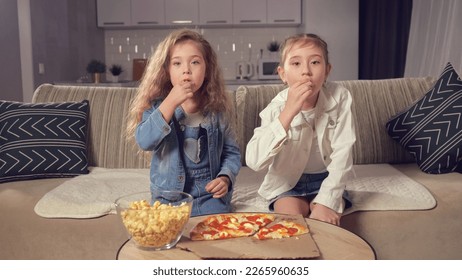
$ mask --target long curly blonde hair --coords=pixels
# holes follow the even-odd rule
[[[205,78],[199,92],[201,108],[202,112],[224,112],[226,117],[230,117],[232,108],[230,99],[226,94],[222,72],[218,64],[217,56],[210,44],[201,34],[193,30],[185,29],[180,29],[172,32],[158,45],[155,51],[149,59],[148,63],[135,97],[131,102],[129,111],[127,129],[126,133],[129,140],[134,142],[134,133],[138,124],[141,122],[143,112],[152,106],[152,102],[156,100],[165,98],[169,93],[173,87],[170,80],[169,72],[168,72],[172,47],[179,43],[189,40],[197,43],[205,60],[206,69]]]

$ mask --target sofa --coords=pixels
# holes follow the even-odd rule
[[[357,140],[353,148],[354,164],[358,166],[364,165],[389,164],[417,182],[425,186],[438,202],[435,208],[424,210],[398,211],[360,211],[345,215],[342,219],[341,226],[366,240],[374,249],[377,259],[462,259],[462,243],[457,241],[462,229],[462,190],[460,186],[462,174],[455,172],[437,175],[424,173],[419,168],[412,155],[388,136],[384,125],[393,116],[420,98],[435,84],[435,77],[377,80],[354,80],[337,82],[349,89],[353,97],[353,115],[357,130]],[[87,259],[94,260],[115,259],[119,248],[128,239],[118,217],[111,214],[100,217],[83,219],[61,218],[43,218],[34,213],[34,207],[45,194],[72,178],[68,177],[24,180],[0,183],[0,237],[0,259]],[[148,169],[148,163],[136,146],[126,141],[123,135],[130,101],[136,93],[136,88],[76,86],[63,86],[44,84],[36,89],[31,103],[79,101],[88,100],[90,109],[88,118],[87,155],[88,166],[110,169]],[[259,113],[284,85],[260,85],[256,86],[241,86],[234,92],[230,92],[235,106],[235,122],[238,142],[241,149],[243,166],[234,187],[237,192],[254,174],[245,164],[245,154],[246,144],[252,136],[254,128],[260,125]],[[235,211],[241,210],[236,206]]]

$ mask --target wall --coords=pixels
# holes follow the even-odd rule
[[[73,81],[86,74],[86,65],[93,58],[104,60],[104,33],[102,29],[97,28],[96,17],[96,4],[95,0],[81,0],[77,1],[69,0],[64,1],[60,0],[32,0],[30,3],[31,12],[32,40],[34,88],[45,82],[50,82],[71,80]],[[39,64],[44,64],[44,74],[39,74]]]
[[[98,28],[96,22],[96,0],[0,0],[0,58],[0,99],[31,102],[34,90],[42,83],[52,83],[56,81],[74,80],[86,74],[86,66],[90,59],[95,58],[104,59],[104,31]],[[43,64],[45,73],[39,74],[39,64]]]
[[[9,44],[0,44],[0,64],[9,66],[0,68],[0,98],[30,102],[34,89],[43,82],[52,83],[56,81],[75,81],[86,74],[86,64],[93,58],[104,59],[108,65],[119,62],[123,63],[127,71],[122,75],[121,79],[131,79],[132,58],[149,55],[153,46],[170,31],[168,30],[134,30],[106,31],[96,27],[96,0],[17,0],[1,0],[0,8],[0,40]],[[330,80],[357,79],[358,0],[303,0],[303,26],[290,28],[208,29],[201,30],[216,49],[227,79],[235,79],[235,63],[242,58],[248,59],[248,43],[252,45],[251,60],[256,61],[260,49],[266,50],[266,43],[274,38],[280,40],[289,35],[299,32],[318,32],[329,44],[331,61],[334,66]],[[127,36],[131,43],[138,42],[138,48],[125,46]],[[124,54],[120,55],[118,45],[115,49],[110,44],[118,44],[120,39]],[[39,75],[39,63],[43,63],[45,72]],[[26,36],[19,45],[18,33]],[[27,11],[20,8],[17,12],[16,3],[21,7],[28,7]],[[19,19],[19,29],[18,26],[18,13],[24,17]],[[21,59],[26,67],[20,68]],[[31,16],[27,13],[29,9],[33,12]],[[20,49],[26,53],[20,55]],[[232,43],[236,44],[233,52]],[[25,23],[25,28],[20,26]]]
[[[264,49],[263,56],[270,55],[265,46],[272,40],[283,41],[285,37],[301,32],[310,32],[317,33],[325,39],[329,45],[330,57],[333,68],[330,79],[335,80],[358,79],[358,36],[359,7],[358,0],[303,0],[303,25],[299,27],[257,28],[209,28],[200,30],[216,51],[226,79],[236,79],[236,61],[250,59],[255,66],[260,54],[260,49]],[[148,58],[159,42],[172,30],[148,29],[128,29],[124,30],[105,30],[105,59],[107,64],[121,64],[126,71],[119,77],[123,80],[130,80],[132,76],[132,59],[137,58]],[[110,73],[106,78],[110,80]]]
[[[22,83],[21,76],[19,32],[18,21],[18,15],[17,0],[0,0],[0,42],[2,42],[0,45],[0,100],[22,101]]]
[[[220,28],[198,29],[210,43],[218,55],[218,60],[222,68],[225,79],[236,79],[236,63],[241,60],[251,61],[255,67],[257,61],[260,56],[260,49],[262,49],[264,57],[271,55],[265,46],[272,40],[281,42],[287,35],[296,33],[297,29],[295,27],[285,28]],[[132,77],[132,60],[135,58],[148,58],[155,49],[159,42],[165,38],[172,30],[146,29],[130,30],[109,30],[105,31],[106,64],[110,65],[114,63],[122,65],[125,70],[119,78],[123,80],[130,80]],[[110,74],[108,74],[106,79],[110,79]],[[254,75],[253,80],[257,77]]]
[[[359,0],[305,0],[303,9],[304,23],[300,30],[301,32],[318,34],[327,42],[329,50],[329,58],[333,67],[329,79],[332,80],[349,80],[358,79],[358,64],[359,58],[358,54],[359,42]]]

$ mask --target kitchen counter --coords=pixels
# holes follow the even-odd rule
[[[87,82],[67,81],[60,81],[58,82],[54,82],[55,85],[79,86],[83,86],[104,87],[138,87],[140,82],[138,81],[130,81],[110,82],[106,81],[98,83]]]
[[[278,79],[279,80],[257,80],[259,79],[251,80],[239,79],[236,79],[232,80],[225,80],[225,84],[227,89],[230,90],[237,90],[237,88],[241,85],[259,85],[266,84],[271,85],[278,84],[282,84],[282,81]]]
[[[140,82],[138,81],[121,81],[116,83],[107,81],[99,83],[86,82],[68,81],[59,81],[53,83],[56,85],[79,86],[107,87],[138,87]],[[269,84],[267,85],[274,84],[282,84],[282,80],[244,80],[235,79],[233,80],[225,80],[226,89],[235,91],[241,85],[256,85]]]
[[[271,84],[282,84],[282,82],[280,79],[274,80],[261,80],[255,79],[251,80],[241,79],[235,79],[231,80],[225,80],[225,84],[228,85],[252,85]]]

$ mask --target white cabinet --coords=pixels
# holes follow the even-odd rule
[[[277,25],[286,26],[290,25],[293,26],[301,24],[301,16],[302,0],[97,0],[98,27],[113,27],[111,28],[124,27],[153,27],[157,26],[162,27],[170,27],[174,25],[197,26],[223,26],[232,25],[236,27],[243,26],[272,26]]]
[[[194,25],[198,24],[199,20],[199,0],[165,0],[165,17],[167,25],[189,25],[193,24]]]
[[[231,25],[233,22],[232,14],[233,2],[232,0],[199,0],[199,25]]]
[[[301,24],[301,17],[302,11],[301,0],[283,0],[285,1],[277,0],[267,0],[267,24]]]
[[[238,25],[242,24],[243,25],[258,25],[265,24],[267,21],[266,5],[267,6],[266,0],[233,0],[233,23]]]
[[[131,26],[159,26],[165,24],[165,0],[131,0]]]
[[[302,5],[301,0],[233,0],[233,23],[237,25],[299,25],[301,22]]]
[[[131,0],[97,0],[97,21],[99,27],[116,27],[129,26],[131,23],[131,17],[130,13],[131,9]]]

